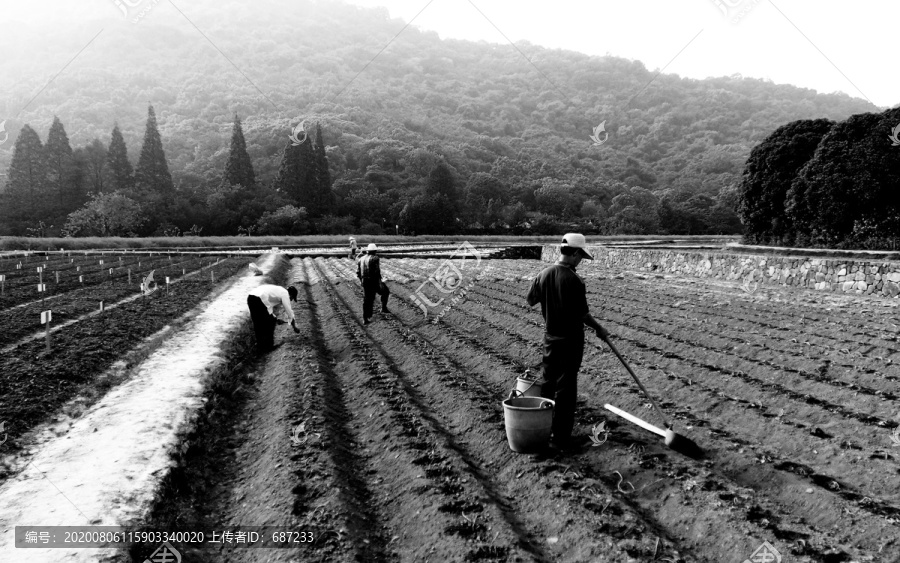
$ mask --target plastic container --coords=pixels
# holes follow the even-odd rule
[[[510,448],[517,453],[536,453],[547,447],[551,434],[553,414],[555,404],[553,400],[537,397],[511,397],[502,402],[504,410],[504,419],[507,437]]]

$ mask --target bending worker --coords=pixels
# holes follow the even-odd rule
[[[364,324],[369,324],[373,315],[373,308],[376,293],[381,295],[382,313],[390,313],[388,307],[389,289],[382,279],[380,267],[380,260],[377,254],[377,246],[371,242],[366,249],[366,255],[362,256],[358,261],[357,275],[362,284],[364,292],[363,309]]]
[[[295,333],[301,332],[296,326],[294,314],[290,302],[297,300],[298,290],[292,286],[285,288],[280,286],[268,284],[262,284],[250,291],[247,302],[256,335],[257,349],[261,352],[267,352],[274,349],[274,333],[276,324],[284,324],[289,320]]]
[[[591,327],[604,342],[610,334],[591,316],[588,308],[585,283],[575,272],[583,258],[592,259],[591,255],[585,250],[586,242],[583,234],[569,233],[564,236],[560,248],[561,255],[557,263],[546,268],[534,279],[527,297],[527,302],[531,307],[540,302],[545,325],[543,364],[545,381],[541,388],[541,396],[556,401],[552,427],[551,447],[566,449],[578,447],[587,442],[587,436],[573,438],[572,433],[574,425],[577,390],[577,375],[582,363],[584,348],[584,325]]]

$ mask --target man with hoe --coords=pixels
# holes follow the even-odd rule
[[[585,249],[586,245],[585,237],[577,232],[564,235],[560,249],[561,255],[557,263],[546,268],[534,279],[527,297],[529,307],[541,303],[541,312],[545,322],[543,365],[544,370],[541,396],[556,401],[552,426],[551,447],[558,449],[575,449],[587,442],[587,436],[573,438],[573,432],[577,394],[577,375],[582,363],[585,337],[584,326],[591,327],[602,340],[606,341],[609,334],[591,315],[588,308],[585,283],[575,272],[583,258],[594,259]]]
[[[368,325],[371,321],[376,292],[381,296],[382,313],[390,313],[387,305],[390,292],[387,286],[382,279],[380,268],[380,260],[377,254],[377,247],[374,243],[370,243],[365,250],[366,254],[361,257],[358,261],[357,275],[362,285],[364,291],[363,312],[364,324]]]
[[[274,333],[276,324],[284,324],[289,320],[295,333],[300,332],[295,323],[295,319],[290,302],[297,300],[298,290],[292,286],[285,288],[280,286],[268,284],[262,284],[250,291],[247,302],[256,335],[257,349],[261,352],[267,352],[274,349]]]

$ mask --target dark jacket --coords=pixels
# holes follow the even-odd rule
[[[362,257],[358,260],[357,276],[364,285],[371,285],[376,286],[380,284],[382,278],[380,268],[380,260],[378,256],[369,254]]]
[[[571,267],[561,264],[556,264],[546,268],[534,279],[527,297],[528,304],[532,306],[540,302],[542,315],[545,321],[545,332],[549,335],[562,338],[577,337],[584,338],[584,318],[589,312],[586,297],[586,288],[584,282]]]

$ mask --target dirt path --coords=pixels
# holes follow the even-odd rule
[[[177,432],[188,423],[199,405],[200,382],[207,369],[221,361],[218,351],[221,340],[246,316],[244,301],[247,292],[260,278],[245,276],[204,307],[191,324],[165,343],[136,369],[132,378],[108,393],[62,434],[50,439],[36,448],[26,469],[0,487],[0,550],[4,560],[27,561],[96,561],[107,552],[89,549],[68,550],[15,549],[13,527],[24,523],[44,525],[124,525],[140,515],[154,495],[158,478],[170,462],[169,450],[176,445]]]

